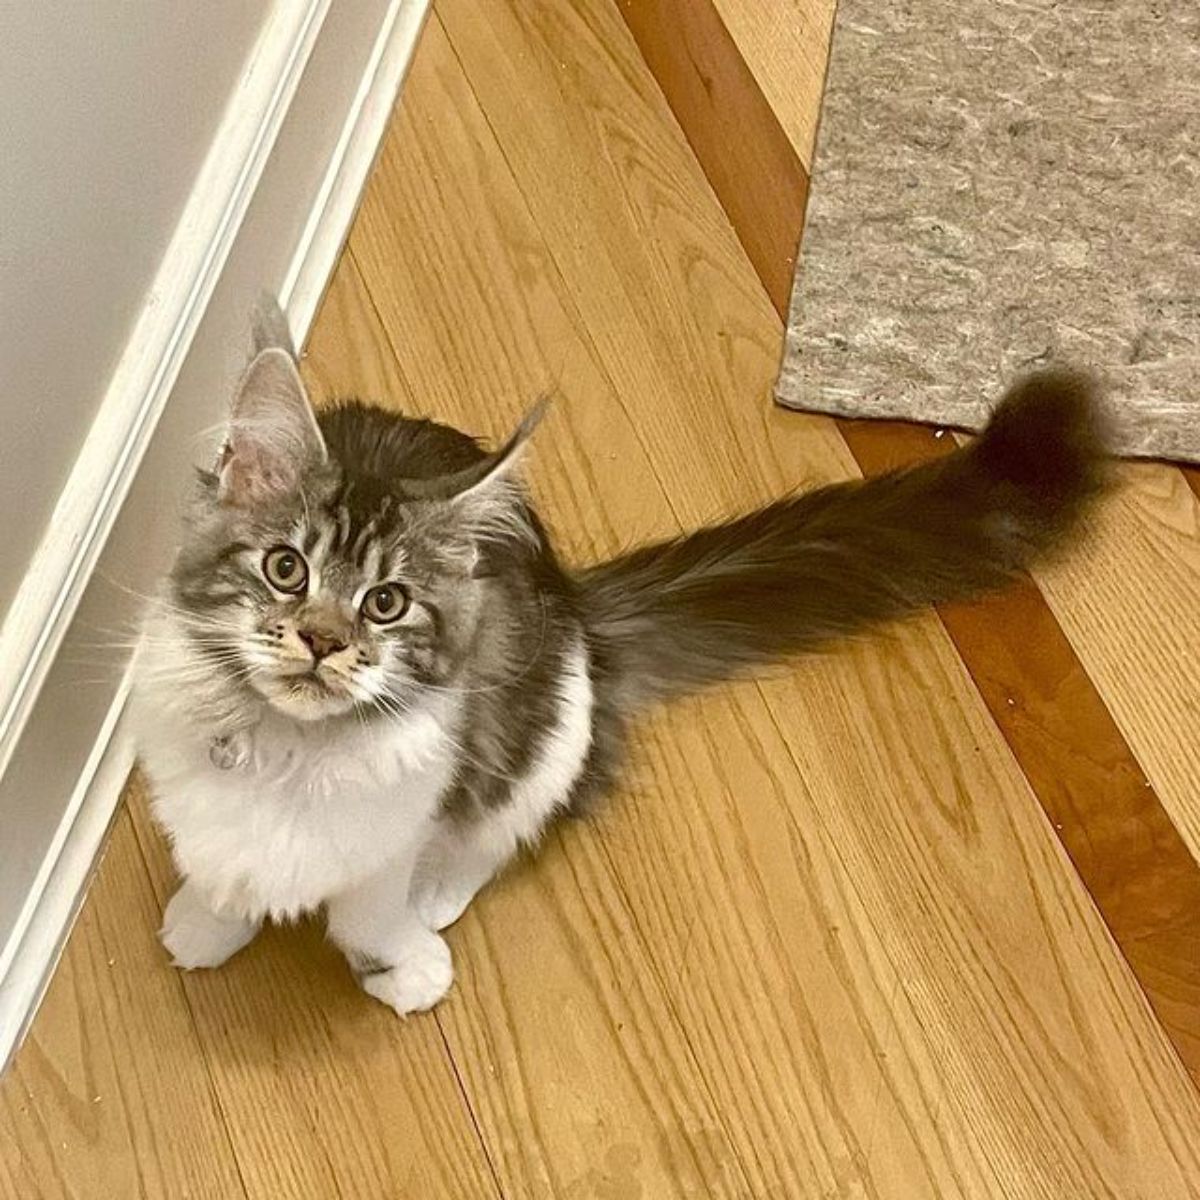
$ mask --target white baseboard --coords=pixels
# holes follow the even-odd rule
[[[429,9],[430,0],[392,3],[369,61],[328,170],[279,295],[289,319],[295,346],[303,344],[356,212],[400,88],[412,60],[419,35]]]
[[[41,546],[0,632],[0,805],[4,842],[0,866],[0,1065],[6,1062],[28,1023],[61,951],[132,760],[120,730],[129,647],[95,648],[115,630],[132,630],[142,600],[166,567],[176,538],[179,503],[192,465],[205,461],[249,342],[248,317],[254,298],[265,287],[280,294],[298,344],[305,338],[346,235],[428,8],[429,0],[278,0],[234,96]]]
[[[45,857],[27,906],[6,973],[0,977],[0,1072],[19,1045],[38,1008],[86,894],[87,885],[103,847],[123,789],[134,762],[133,743],[120,727],[128,688],[122,685],[112,702]]]

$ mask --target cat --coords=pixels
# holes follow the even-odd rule
[[[251,941],[264,918],[287,921],[324,908],[328,932],[366,991],[401,1014],[431,1008],[452,986],[452,959],[442,933],[521,846],[532,847],[555,815],[582,811],[611,784],[620,764],[627,723],[648,706],[803,652],[935,602],[966,598],[995,587],[1065,542],[1106,481],[1102,410],[1087,378],[1051,368],[1013,385],[977,442],[923,466],[779,500],[759,511],[580,570],[562,566],[518,478],[518,464],[541,413],[537,408],[495,453],[453,428],[352,401],[315,413],[284,335],[277,332],[258,350],[236,389],[223,450],[213,469],[200,470],[181,547],[159,601],[150,608],[135,665],[132,710],[140,756],[182,883],[165,910],[161,940],[181,968],[215,967]]]

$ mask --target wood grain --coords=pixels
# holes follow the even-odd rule
[[[214,1090],[177,974],[166,970],[156,936],[161,912],[146,875],[128,815],[118,816],[89,897],[32,1030],[0,1086],[0,1195],[7,1200],[113,1200],[118,1197],[173,1198],[187,1196],[245,1197],[218,1097]]]
[[[1141,464],[1122,467],[1123,483],[1071,559],[1036,573],[1048,600],[1028,581],[982,604],[944,607],[940,615],[989,708],[1193,1077],[1200,1083],[1200,964],[1192,933],[1200,924],[1200,876],[1194,848],[1200,828],[1189,714],[1200,711],[1200,637],[1200,620],[1190,599],[1200,581],[1200,518],[1173,468]],[[874,473],[944,453],[957,443],[919,427],[844,421],[840,428],[867,473]],[[1157,528],[1163,551],[1154,562],[1143,545],[1148,530]],[[1115,712],[1128,718],[1139,752],[1135,754]],[[1142,572],[1131,575],[1125,563],[1138,560]],[[1168,790],[1160,795],[1153,780],[1156,773]]]
[[[1200,873],[1189,850],[1044,600],[1032,585],[1025,582],[989,606],[989,619],[980,621],[977,607],[945,608],[942,619],[965,660],[977,666],[973,677],[1067,850],[1192,1077],[1200,1083],[1200,958],[1196,951],[1196,931],[1200,924]]]
[[[1180,470],[1160,465],[1130,465],[1122,468],[1123,488],[1097,516],[1087,545],[1068,561],[1038,574],[1039,584],[1169,816],[1187,842],[1194,860],[1200,861],[1200,659],[1200,500],[1188,487]]]

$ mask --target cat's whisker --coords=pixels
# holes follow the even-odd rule
[[[226,653],[218,654],[209,653],[202,658],[174,658],[143,664],[139,668],[139,673],[149,678],[162,674],[169,674],[175,677],[194,677],[201,678],[212,677],[213,667],[240,666],[252,666],[240,652],[230,650]]]

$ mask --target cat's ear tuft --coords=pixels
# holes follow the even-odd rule
[[[543,396],[527,413],[514,432],[501,448],[461,470],[428,480],[406,481],[405,486],[411,495],[418,498],[441,500],[456,504],[468,502],[481,496],[492,490],[503,490],[505,485],[515,482],[516,470],[533,434],[549,407],[549,399]]]
[[[478,469],[478,478],[465,480],[456,493],[456,498],[467,499],[491,487],[516,478],[518,468],[533,435],[549,408],[549,397],[542,397],[528,411],[514,432],[502,447],[483,461]]]
[[[458,548],[471,571],[477,570],[481,560],[480,543],[524,542],[537,544],[538,536],[517,473],[518,466],[534,432],[548,408],[548,400],[543,398],[528,412],[514,432],[500,449],[459,471],[433,479],[405,481],[405,489],[412,497],[442,502],[452,523],[452,531],[445,544],[448,549]]]
[[[304,471],[325,461],[327,455],[322,435],[292,355],[280,346],[261,349],[245,372],[235,394],[226,442],[218,467],[219,496],[223,503],[248,507],[294,492]]]
[[[533,434],[549,407],[548,398],[541,398],[530,410],[504,445],[481,464],[478,477],[463,482],[452,498],[451,502],[473,545],[471,555],[471,573],[478,573],[485,560],[480,551],[481,542],[504,543],[523,542],[536,547],[539,541],[536,523],[532,519],[519,476],[519,467]]]
[[[275,295],[267,290],[259,294],[252,313],[252,344],[251,355],[256,356],[266,349],[282,349],[295,359],[295,346],[289,322]]]

